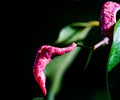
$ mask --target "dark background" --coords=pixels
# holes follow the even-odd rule
[[[21,1],[15,2],[15,6],[10,6],[14,9],[11,12],[11,16],[13,20],[11,20],[15,23],[11,23],[12,28],[16,34],[12,36],[10,43],[12,44],[10,47],[10,52],[11,50],[10,56],[11,56],[10,60],[10,64],[8,68],[8,78],[10,90],[9,94],[10,94],[9,98],[11,99],[30,100],[36,97],[42,96],[43,95],[40,89],[36,83],[33,77],[32,70],[33,65],[36,52],[40,46],[44,44],[48,44],[53,42],[57,39],[60,29],[64,27],[64,26],[73,22],[81,21],[86,22],[92,20],[98,20],[101,7],[105,0],[70,0],[72,1],[66,0],[58,0],[54,1],[52,0],[48,0],[42,1],[42,0],[38,2],[28,1]],[[61,90],[57,96],[56,95],[56,100],[60,99],[61,100],[91,100],[90,98],[93,92],[94,92],[98,89],[103,89],[106,87],[105,78],[105,69],[107,58],[109,52],[110,46],[106,46],[105,48],[100,48],[96,51],[95,51],[93,55],[90,63],[87,70],[83,70],[84,65],[89,51],[85,49],[83,49],[79,55],[79,56],[67,71],[64,76]],[[119,72],[118,74],[118,69],[116,69],[112,71],[110,75],[111,79],[110,78],[110,83],[112,83],[112,89],[111,87],[113,100],[118,100],[114,98],[118,96],[117,94],[119,90],[119,83],[118,79]],[[101,34],[98,33],[100,33],[100,29],[98,28],[93,31],[93,32],[97,32],[94,34],[99,34],[99,40],[103,38]],[[94,35],[93,40],[88,39],[88,41],[86,41],[86,44],[91,42],[92,45],[93,43],[99,41],[97,40],[96,40]],[[114,0],[118,2],[120,0]]]

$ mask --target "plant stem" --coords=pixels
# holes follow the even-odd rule
[[[79,43],[75,43],[77,44],[77,47],[85,48],[89,49],[93,49],[93,47],[91,46],[86,46]]]
[[[106,37],[104,39],[93,46],[86,46],[79,43],[76,43],[78,47],[87,48],[88,49],[92,49],[93,51],[102,46],[110,44],[109,43],[109,39],[110,38]]]
[[[87,61],[85,65],[84,69],[86,69],[89,63],[92,56],[93,50],[91,49],[89,54],[88,57]]]
[[[99,26],[99,22],[97,21],[91,21],[89,22],[88,23],[86,26],[88,27],[93,26]]]
[[[84,22],[77,22],[72,24],[72,26],[80,26],[81,28],[81,26],[85,27],[98,26],[99,26],[99,22],[97,21],[91,21],[86,23]]]
[[[101,46],[108,45],[109,43],[109,39],[110,38],[106,37],[104,39],[93,46],[93,50],[95,50]]]
[[[111,100],[112,100],[110,93],[108,80],[108,67],[106,67],[106,84],[108,95],[108,99]]]

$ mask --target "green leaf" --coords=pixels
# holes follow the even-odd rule
[[[120,18],[115,25],[114,30],[113,38],[113,42],[111,48],[108,60],[108,72],[112,70],[120,61]]]
[[[60,31],[58,38],[55,43],[58,43],[56,44],[64,42],[72,36],[76,31],[75,29],[74,29],[69,25],[65,27]]]
[[[97,21],[92,21],[88,22],[76,22],[69,25],[68,25],[61,30],[59,34],[58,38],[55,42],[56,44],[60,44],[63,43],[68,44],[72,42],[77,42],[81,41],[85,39],[87,34],[88,34],[92,27],[99,26],[99,22]]]
[[[65,54],[61,56],[55,57],[47,66],[45,70],[45,73],[47,77],[50,81],[50,85],[47,87],[48,93],[48,97],[47,97],[48,99],[46,100],[54,100],[55,96],[59,91],[60,90],[63,77],[63,76],[65,72],[75,59],[75,58],[80,51],[81,49],[82,48],[78,47],[71,52]],[[82,44],[83,44],[83,41],[81,40],[85,39],[89,32],[92,27],[98,25],[98,23],[97,21],[97,25],[96,25],[96,21],[92,21],[94,22],[83,23],[79,22],[69,25],[68,25],[65,27],[60,31],[58,39],[52,44],[58,45],[61,44],[70,44],[72,42],[76,42]]]
[[[77,23],[76,23],[68,25],[61,30],[59,34],[58,38],[55,43],[58,44],[63,43],[68,44],[72,42],[78,41],[79,40],[83,40],[86,36],[90,30],[91,28],[91,26],[87,27],[86,28],[87,23],[79,22]],[[79,28],[74,28],[77,27]]]
[[[50,94],[55,95],[59,92],[60,89],[63,76],[66,70],[74,60],[78,53],[79,53],[80,49],[79,47],[73,50],[74,51],[65,54],[61,56],[55,57],[47,66],[45,70],[45,73],[47,77],[51,80],[51,84],[49,92]]]
[[[76,42],[81,41],[84,39],[85,39],[85,38],[91,29],[93,27],[86,27],[86,28],[76,31],[76,33],[70,38],[72,39],[69,39],[66,43]]]
[[[43,100],[45,99],[41,97],[37,97],[33,99],[31,100]]]

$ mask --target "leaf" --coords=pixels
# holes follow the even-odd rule
[[[41,97],[37,97],[33,99],[31,100],[43,100],[45,99]]]
[[[72,27],[68,25],[69,26],[64,27],[60,32],[57,40],[55,43],[58,43],[56,44],[64,42],[68,39],[74,34],[76,30],[72,28]]]
[[[75,32],[77,33],[73,34],[75,35],[70,38],[72,39],[70,39],[65,43],[77,42],[75,41],[79,42],[77,41],[82,41],[87,35],[91,29],[93,27],[87,27],[81,30]]]
[[[78,21],[79,25],[78,23],[79,26],[78,27],[80,28],[74,28],[78,26],[76,25],[77,23],[75,23],[75,27],[73,24],[68,25],[61,30],[59,34],[58,38],[55,43],[57,44],[64,43],[68,44],[74,41],[75,43],[75,41],[84,39],[88,32],[91,28],[90,27],[86,27],[85,29],[85,25],[87,25],[87,23],[79,22]]]
[[[113,42],[111,48],[108,60],[108,66],[107,64],[108,68],[108,72],[112,70],[120,61],[120,18],[115,25],[114,30],[113,38]]]
[[[77,48],[72,51],[72,52],[64,54],[64,55],[56,57],[48,64],[45,70],[46,77],[47,76],[51,81],[51,83],[52,81],[49,93],[54,94],[54,95],[57,94],[60,89],[61,85],[61,82],[64,74],[66,70],[74,60],[78,53],[79,53],[80,49],[81,48]]]
[[[95,26],[99,26],[99,22],[97,21],[92,21],[88,22],[76,22],[69,25],[68,25],[61,30],[59,34],[58,38],[55,43],[58,44],[63,43],[68,44],[72,42],[81,41],[84,39],[85,39],[86,36],[91,29],[91,28]]]
[[[47,66],[45,70],[45,73],[47,77],[50,81],[50,84],[47,90],[48,90],[48,100],[54,100],[55,96],[59,91],[60,90],[63,76],[68,67],[70,67],[70,66],[75,59],[78,53],[80,52],[81,48],[77,47],[79,48],[77,48],[71,52],[65,54],[61,56],[55,57]],[[57,40],[55,42],[56,45],[63,44],[68,44],[72,42],[76,42],[76,41],[82,44],[83,44],[83,41],[81,40],[85,39],[88,34],[90,30],[94,24],[95,23],[96,26],[96,22],[91,23],[92,22],[85,23],[77,22],[79,23],[74,23],[74,26],[73,24],[69,25],[68,25],[61,30],[59,34],[59,36]],[[76,27],[78,28],[75,28]]]

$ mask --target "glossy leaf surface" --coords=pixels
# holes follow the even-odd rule
[[[120,61],[120,18],[115,25],[114,29],[113,42],[111,48],[109,57],[108,62],[108,72],[112,70]]]

